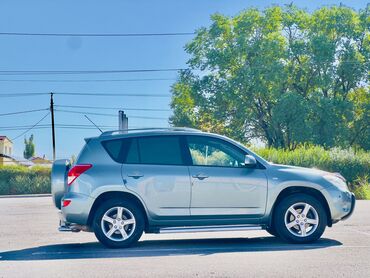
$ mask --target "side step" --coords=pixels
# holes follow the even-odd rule
[[[89,227],[87,226],[75,224],[70,224],[68,225],[64,223],[64,225],[60,225],[58,229],[59,232],[78,232],[82,231],[89,232],[91,231]]]
[[[82,230],[71,226],[59,226],[58,231],[61,232],[79,232]]]
[[[243,225],[218,225],[216,226],[197,226],[175,227],[171,227],[161,228],[159,229],[159,233],[163,234],[172,233],[185,233],[204,232],[210,232],[231,231],[236,231],[257,230],[261,230],[262,228],[261,226]]]

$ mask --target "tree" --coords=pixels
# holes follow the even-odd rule
[[[232,18],[217,14],[212,16],[211,27],[198,29],[196,37],[184,47],[190,55],[189,64],[190,70],[182,71],[172,89],[173,96],[171,105],[174,113],[170,120],[173,125],[195,127],[224,134],[245,142],[252,138],[262,138],[269,146],[288,148],[292,148],[301,143],[307,142],[326,146],[341,145],[358,145],[365,148],[363,142],[369,142],[369,132],[359,133],[359,129],[364,128],[365,116],[369,112],[368,108],[360,105],[362,99],[367,99],[363,95],[369,95],[370,36],[369,27],[369,6],[358,12],[343,6],[324,7],[311,14],[290,4],[284,8],[277,6],[261,10],[249,9]],[[357,139],[353,140],[355,133]]]
[[[25,159],[28,159],[34,156],[35,154],[35,145],[33,141],[33,139],[34,139],[33,134],[29,137],[28,141],[25,137],[24,141],[25,145],[25,149],[23,153]]]

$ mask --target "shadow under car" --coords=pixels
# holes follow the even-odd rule
[[[323,238],[314,243],[308,244],[292,244],[286,243],[274,237],[261,237],[257,238],[219,238],[197,239],[182,239],[150,240],[140,241],[130,248],[122,249],[108,249],[97,242],[47,245],[17,250],[12,250],[0,253],[0,261],[21,261],[44,260],[78,259],[99,258],[115,258],[138,257],[154,257],[184,255],[208,255],[220,253],[247,252],[289,251],[318,249],[343,245],[339,241]]]

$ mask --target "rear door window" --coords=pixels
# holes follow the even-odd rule
[[[172,165],[182,165],[183,163],[181,147],[180,140],[178,136],[157,136],[155,137],[142,137],[137,139],[138,143],[139,151],[140,163],[143,164]]]
[[[183,165],[183,157],[181,147],[180,138],[177,136],[149,136],[151,137],[129,138],[106,141],[103,142],[103,146],[114,161],[127,164],[145,164],[168,165]]]
[[[140,163],[139,152],[138,146],[137,139],[133,138],[135,139],[131,139],[126,154],[122,153],[125,158],[123,159],[124,163],[129,164],[136,164]]]

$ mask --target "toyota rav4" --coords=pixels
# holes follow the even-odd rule
[[[100,242],[109,247],[126,247],[138,241],[143,233],[161,233],[238,230],[265,229],[271,234],[289,242],[298,243],[312,242],[320,238],[326,227],[349,217],[354,210],[355,200],[354,194],[349,191],[345,180],[340,174],[305,168],[273,164],[266,161],[239,143],[223,136],[186,128],[169,128],[165,129],[148,129],[105,132],[98,137],[86,139],[86,143],[74,164],[70,165],[69,160],[57,160],[52,166],[52,193],[55,206],[60,210],[60,231],[93,231]]]

